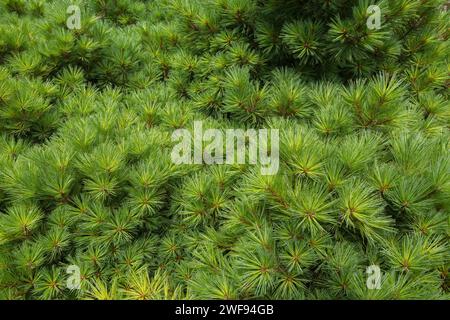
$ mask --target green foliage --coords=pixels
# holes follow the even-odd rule
[[[448,79],[448,14],[439,0],[399,0],[371,2],[364,0],[264,0],[82,0],[0,0],[0,299],[449,299],[450,180]],[[175,129],[192,130],[194,120],[209,128],[271,128],[280,130],[280,169],[276,175],[263,176],[256,165],[176,165],[171,162],[172,134]],[[383,271],[380,290],[366,288],[366,267],[375,264]],[[366,27],[368,5],[377,4],[381,9],[381,28],[372,30]],[[81,7],[81,29],[70,30],[66,25],[68,5]],[[80,289],[68,288],[68,266],[80,267]]]

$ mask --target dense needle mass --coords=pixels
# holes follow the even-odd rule
[[[84,0],[0,0],[0,299],[448,299],[450,197],[448,16],[442,0],[393,0],[374,3],[364,0],[264,0]],[[277,175],[262,175],[258,165],[174,164],[170,156],[175,143],[170,138],[175,129],[193,129],[194,121],[202,121],[203,129],[280,129],[280,167]],[[378,4],[381,14],[380,29],[367,28],[369,4]],[[368,266],[378,266],[383,275],[379,289],[368,287]],[[80,6],[80,28],[68,28],[68,19],[74,19],[70,5]]]

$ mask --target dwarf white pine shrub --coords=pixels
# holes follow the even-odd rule
[[[448,299],[450,181],[448,80],[448,14],[440,0],[338,0],[334,1],[302,0],[112,0],[31,0],[0,0],[0,299]],[[172,162],[173,132],[179,129],[193,130],[195,121],[201,121],[204,129],[279,129],[279,171],[273,175],[262,175],[259,164],[176,164]],[[377,266],[383,275],[375,288],[368,283],[367,267]],[[378,5],[381,14],[379,28],[367,19],[375,19],[369,5]],[[79,26],[68,28],[67,19],[77,19],[69,6],[79,6]]]

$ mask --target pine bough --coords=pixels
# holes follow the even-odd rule
[[[450,183],[448,78],[449,27],[443,0],[391,0],[374,3],[364,0],[266,0],[111,0],[70,1],[62,0],[0,0],[0,299],[448,299]],[[184,128],[192,130],[194,121],[201,121],[206,128],[272,128],[280,130],[280,168],[277,175],[263,176],[256,165],[175,165],[170,158],[173,130]],[[368,6],[379,5],[382,16],[380,28],[367,28]],[[80,6],[80,28],[67,29],[68,6]],[[367,267],[377,265],[383,274],[376,289],[367,286]],[[69,282],[74,265],[79,272],[80,285],[71,287]]]

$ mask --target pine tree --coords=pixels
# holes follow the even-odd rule
[[[450,205],[448,13],[442,0],[337,0],[333,1],[303,0],[79,0],[0,0],[0,299],[449,299],[449,241]],[[193,131],[194,121],[202,121],[205,128],[271,128],[280,130],[280,169],[276,175],[263,175],[256,164],[175,165],[171,160],[172,134],[177,128]],[[379,290],[366,287],[366,267],[378,265],[383,273]],[[70,5],[80,6],[80,28],[70,29],[66,24]],[[381,28],[368,28],[369,5],[380,7]],[[68,287],[68,268],[75,266],[79,271],[80,287]]]

